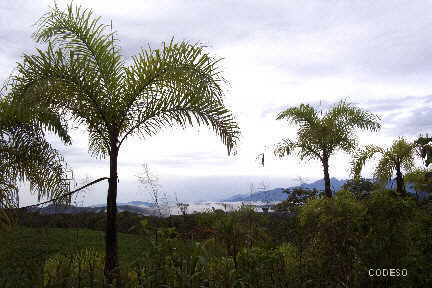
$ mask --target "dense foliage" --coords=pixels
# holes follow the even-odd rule
[[[427,287],[432,284],[432,278],[429,272],[432,267],[432,210],[428,203],[418,206],[412,197],[401,198],[388,190],[374,190],[360,198],[350,191],[342,190],[331,199],[317,194],[295,209],[296,213],[256,213],[246,205],[238,211],[228,213],[218,210],[211,212],[162,218],[141,216],[127,212],[119,214],[120,230],[129,234],[121,234],[120,255],[126,266],[121,276],[126,287],[393,287]],[[100,232],[74,229],[81,228],[104,230],[104,214],[42,215],[34,214],[22,214],[19,230],[0,241],[1,284],[6,287],[28,287],[29,283],[43,287],[101,287],[105,281],[103,277],[103,236]],[[371,277],[369,273],[377,273],[375,269],[394,269],[407,271],[407,276],[389,277]],[[10,277],[9,269],[16,269],[14,273],[18,277]],[[36,243],[31,247],[25,247],[24,241]],[[24,224],[34,228],[23,228]],[[13,253],[7,246],[15,248]],[[69,227],[61,229],[53,227]]]

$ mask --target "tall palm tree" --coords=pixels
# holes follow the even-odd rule
[[[406,191],[404,183],[404,177],[402,171],[409,172],[414,168],[414,162],[417,145],[416,143],[408,143],[405,139],[401,138],[394,141],[391,147],[387,149],[373,145],[368,145],[355,153],[352,163],[352,171],[355,180],[360,178],[361,171],[366,161],[371,158],[378,152],[382,155],[374,172],[374,178],[384,187],[392,178],[394,172],[396,172],[396,192],[403,197],[406,196]]]
[[[293,151],[297,149],[300,159],[317,159],[321,161],[323,168],[325,188],[325,196],[332,197],[329,172],[329,160],[331,155],[339,149],[346,152],[352,152],[355,148],[357,144],[357,139],[355,133],[355,129],[359,129],[376,131],[380,128],[379,119],[376,115],[356,107],[352,104],[345,101],[340,101],[334,105],[323,115],[323,111],[319,111],[310,105],[306,104],[302,104],[296,107],[292,107],[285,110],[278,114],[277,120],[285,119],[298,126],[297,139],[293,140],[285,138],[275,146],[274,154],[279,157],[290,155]]]
[[[44,107],[31,106],[23,108],[12,102],[10,98],[0,93],[0,229],[10,228],[13,221],[10,212],[19,207],[18,182],[26,180],[30,183],[31,192],[37,192],[38,198],[45,197],[52,199],[57,198],[67,191],[64,186],[65,172],[65,164],[61,156],[45,139],[45,130],[50,130],[59,136],[64,143],[70,143],[70,138],[67,132],[67,128],[63,126],[57,114]],[[70,198],[62,198],[62,202],[67,202]]]
[[[113,283],[119,274],[119,266],[117,254],[116,202],[117,194],[117,161],[120,148],[127,138],[133,135],[138,135],[144,138],[154,135],[164,127],[176,124],[182,127],[199,124],[211,126],[226,146],[229,154],[238,141],[239,128],[232,115],[223,102],[223,78],[216,59],[205,52],[202,46],[185,42],[177,43],[164,43],[160,49],[152,49],[142,50],[138,55],[133,57],[129,66],[122,57],[115,33],[107,31],[108,25],[100,24],[100,18],[95,17],[92,11],[78,6],[68,5],[66,10],[54,7],[38,21],[34,37],[36,41],[48,44],[46,51],[38,50],[37,55],[25,55],[22,63],[18,65],[18,74],[15,78],[14,95],[22,101],[32,101],[41,105],[46,105],[62,113],[68,113],[87,127],[89,135],[89,151],[95,156],[110,158],[109,183],[107,198],[107,221],[105,242],[106,249],[105,273],[108,283]]]

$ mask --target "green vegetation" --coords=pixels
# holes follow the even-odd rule
[[[121,229],[129,234],[119,233],[119,255],[124,267],[120,276],[124,287],[322,287],[429,287],[432,283],[432,278],[429,272],[432,267],[432,218],[430,206],[420,206],[410,197],[402,198],[387,190],[375,190],[360,200],[351,192],[343,190],[331,198],[320,196],[312,197],[293,214],[275,213],[257,213],[245,206],[238,211],[229,213],[218,211],[166,218],[144,217],[128,213],[120,213]],[[93,225],[94,229],[104,229],[105,214],[77,215],[43,215],[33,214],[23,219],[18,228],[0,239],[0,278],[2,287],[102,287],[105,282],[103,268],[104,237],[102,232],[85,229]],[[406,269],[408,275],[396,277],[369,277],[370,269],[391,269]],[[82,218],[94,218],[86,223]],[[80,228],[53,228],[57,226]],[[34,226],[28,229],[22,225]]]
[[[86,249],[91,249],[98,252],[103,256],[104,246],[104,236],[103,232],[84,229],[38,228],[28,228],[20,226],[10,232],[0,236],[0,287],[44,287],[42,283],[44,275],[44,269],[46,265],[52,265],[52,259],[57,259],[62,256],[67,258]],[[143,243],[136,236],[123,234],[121,233],[119,238],[121,259],[127,264],[132,264],[136,257],[144,247]]]
[[[393,172],[396,172],[396,193],[404,197],[406,196],[406,192],[402,170],[409,172],[414,168],[414,159],[417,146],[416,143],[409,143],[402,138],[395,141],[390,148],[386,150],[380,147],[373,145],[367,145],[364,149],[359,151],[354,155],[353,168],[354,179],[359,179],[362,168],[367,160],[372,157],[376,153],[381,153],[382,157],[377,166],[374,173],[374,178],[384,187],[392,178]]]

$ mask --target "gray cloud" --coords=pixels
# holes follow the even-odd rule
[[[115,30],[119,32],[124,55],[128,57],[137,53],[140,47],[147,47],[148,42],[153,47],[159,47],[160,41],[166,41],[174,37],[178,40],[184,39],[209,45],[215,49],[243,44],[245,50],[249,45],[258,43],[261,53],[257,54],[255,60],[266,65],[277,65],[281,70],[300,75],[318,76],[322,75],[357,74],[362,77],[370,77],[415,76],[421,73],[431,74],[432,70],[432,62],[428,61],[432,55],[432,16],[428,12],[432,7],[430,2],[399,1],[395,3],[368,1],[341,1],[273,2],[264,4],[260,1],[237,2],[231,1],[187,1],[171,2],[161,1],[157,6],[155,2],[132,2],[121,10],[115,8],[112,3],[101,5],[97,3],[84,3],[94,7],[96,13],[101,14],[106,24],[112,18]],[[0,8],[2,16],[1,26],[9,29],[0,29],[0,38],[3,44],[2,54],[7,52],[10,57],[16,57],[33,45],[29,36],[34,28],[30,27],[47,9],[47,5],[41,2],[29,4],[25,1],[5,1]]]
[[[384,99],[377,99],[369,100],[362,105],[372,112],[377,113],[393,112],[398,111],[401,109],[405,109],[414,107],[427,105],[431,104],[432,100],[432,95],[426,95],[422,96],[417,96],[393,97],[387,97]]]
[[[430,134],[432,131],[432,120],[431,122],[432,105],[427,106],[419,107],[418,108],[411,110],[409,114],[405,117],[398,123],[397,122],[392,130],[393,134],[399,136],[418,136],[421,134],[426,134],[426,133]],[[392,119],[386,119],[389,121]]]
[[[432,122],[430,119],[430,114],[432,111],[432,95],[426,95],[417,97],[411,96],[368,101],[365,105],[370,111],[376,113],[382,117],[382,123],[384,123],[384,132],[388,135],[396,137],[399,136],[417,136],[421,133],[429,132],[432,128]]]
[[[277,124],[265,126],[283,109],[304,102],[317,106],[321,98],[324,107],[334,102],[322,95],[348,96],[358,105],[382,116],[384,125],[383,133],[389,136],[412,136],[432,130],[428,115],[431,110],[429,80],[432,76],[432,3],[428,1],[322,1],[192,1],[85,1],[75,0],[87,7],[93,8],[106,24],[112,19],[114,28],[118,33],[123,53],[127,58],[139,52],[140,47],[159,48],[161,42],[172,38],[209,45],[208,50],[226,59],[222,63],[227,73],[232,76],[233,92],[229,94],[235,114],[242,116],[242,128],[254,132],[261,130],[267,133],[244,133],[243,145],[240,149],[254,151],[262,148],[252,146],[263,141],[263,135],[278,135]],[[47,1],[2,0],[0,7],[0,80],[6,79],[23,53],[31,53],[36,46],[31,37],[34,27],[30,26],[54,3]],[[247,182],[257,178],[253,176],[248,180],[233,177],[211,178],[188,177],[183,179],[161,174],[165,187],[171,191],[177,190],[191,199],[197,196],[216,197],[247,190]],[[151,157],[151,165],[187,171],[190,167],[215,167],[221,171],[227,163],[219,154],[187,144],[170,146],[171,155],[166,153],[168,144],[158,140],[161,157]],[[71,147],[58,146],[72,166],[88,170],[94,167],[107,167],[106,161],[91,159],[84,136],[78,136]],[[136,157],[146,158],[142,148],[135,148],[125,152],[119,162],[128,172],[137,162]],[[131,193],[119,193],[119,197],[137,197],[136,183],[126,181],[120,186]],[[243,159],[256,157],[252,152]],[[244,171],[249,163],[242,160]],[[378,94],[380,99],[370,100]],[[62,6],[67,1],[58,1]],[[106,191],[101,188],[98,195]],[[209,138],[208,143],[216,141]]]

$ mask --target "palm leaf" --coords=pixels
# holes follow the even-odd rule
[[[361,171],[365,164],[367,160],[371,159],[376,153],[380,153],[384,154],[385,152],[383,148],[373,145],[368,145],[363,149],[358,151],[354,154],[352,162],[351,161],[352,167],[352,173],[353,177],[356,181],[360,180],[361,175]]]
[[[124,101],[125,113],[122,124],[123,130],[121,143],[131,134],[137,133],[144,137],[154,135],[165,126],[178,125],[184,127],[196,124],[210,126],[221,138],[223,142],[227,147],[229,153],[238,140],[239,130],[234,118],[222,101],[223,91],[221,85],[224,81],[217,67],[218,60],[203,52],[203,47],[182,42],[177,44],[171,41],[168,45],[164,43],[161,50],[154,50],[144,51],[134,58],[134,64],[127,68],[127,74],[128,92]]]

